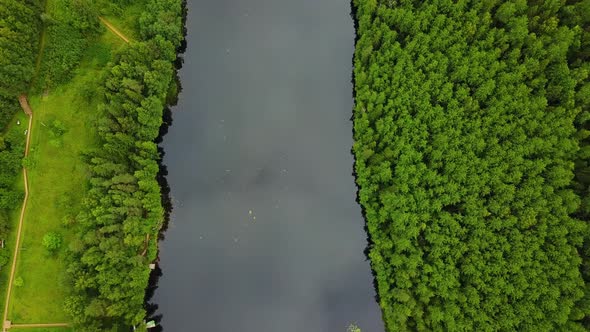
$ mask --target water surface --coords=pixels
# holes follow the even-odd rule
[[[338,0],[188,0],[186,61],[180,73],[183,87],[178,106],[173,111],[173,125],[164,140],[165,157],[174,208],[169,228],[161,245],[160,266],[163,272],[153,301],[159,305],[164,331],[247,332],[344,332],[349,323],[356,323],[366,332],[383,332],[380,313],[375,301],[369,265],[363,254],[367,242],[360,209],[355,200],[356,189],[352,175],[351,135],[352,93],[351,78],[354,31],[349,2]]]

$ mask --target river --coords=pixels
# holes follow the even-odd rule
[[[369,264],[363,253],[367,243],[360,208],[355,201],[356,189],[353,178],[352,135],[352,89],[351,78],[354,31],[349,2],[340,0],[188,0],[187,47],[180,75],[183,88],[178,104],[173,110],[173,123],[163,143],[173,206],[169,227],[161,244],[160,265],[163,273],[152,301],[158,305],[163,329],[169,332],[344,332],[350,323],[357,323],[364,332],[383,332],[381,314],[376,301]]]

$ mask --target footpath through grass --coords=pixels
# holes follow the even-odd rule
[[[15,330],[13,331],[34,332],[74,332],[72,328],[58,327],[52,327],[36,328],[26,327],[20,328],[17,326],[12,326],[11,331]]]
[[[10,302],[8,319],[15,323],[63,323],[69,320],[63,309],[63,304],[71,286],[67,278],[64,256],[66,248],[77,245],[67,225],[72,221],[85,193],[88,175],[80,154],[94,145],[95,139],[97,107],[101,74],[110,60],[112,52],[126,44],[109,31],[105,31],[101,37],[86,50],[81,63],[71,81],[44,95],[30,96],[30,103],[35,114],[32,132],[30,156],[27,162],[29,175],[30,196],[23,227],[21,250],[17,264],[15,276],[18,286],[14,287]],[[42,244],[44,236],[51,232],[59,234],[64,239],[61,247],[55,254],[50,254]],[[63,328],[43,328],[30,331],[71,331]]]

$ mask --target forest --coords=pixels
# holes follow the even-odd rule
[[[0,49],[1,53],[0,60],[0,131],[4,128],[15,113],[20,110],[17,99],[18,95],[27,91],[33,74],[39,41],[39,34],[41,26],[40,16],[42,9],[42,0],[0,0]]]
[[[473,1],[353,0],[358,35],[354,59],[355,106],[354,113],[354,145],[356,181],[370,239],[368,253],[376,282],[379,301],[387,331],[465,330],[474,331],[546,331],[550,330],[581,331],[590,328],[589,251],[590,126],[589,41],[590,1]]]
[[[33,88],[36,92],[41,92],[66,82],[71,78],[73,69],[78,66],[83,50],[87,47],[89,42],[101,29],[98,17],[100,5],[91,0],[58,0],[53,3],[51,12],[56,14],[50,15],[47,10],[41,15],[41,19],[46,28],[46,40],[43,52],[43,60],[40,65],[38,76],[35,79]]]
[[[0,0],[0,44],[0,183],[0,239],[6,239],[10,228],[9,213],[21,205],[23,194],[22,190],[15,186],[16,177],[20,174],[24,145],[23,126],[19,127],[7,128],[8,124],[16,113],[20,111],[18,96],[27,91],[33,75],[36,51],[39,41],[40,22],[37,18],[41,12],[41,1]],[[0,267],[8,263],[9,250],[0,250]]]
[[[145,318],[144,298],[150,272],[149,265],[156,259],[158,234],[162,226],[164,213],[159,184],[157,180],[160,156],[155,141],[158,137],[167,96],[176,93],[175,70],[176,52],[183,38],[182,15],[182,2],[178,0],[148,0],[139,20],[140,41],[132,42],[116,56],[103,83],[104,99],[98,110],[100,116],[97,124],[99,137],[98,147],[87,152],[84,157],[89,166],[91,174],[88,194],[84,200],[84,206],[75,223],[76,231],[81,242],[71,248],[68,271],[73,281],[75,292],[66,302],[66,309],[71,315],[77,331],[111,331],[126,330],[131,326],[140,326]]]

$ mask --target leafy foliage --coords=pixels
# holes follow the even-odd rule
[[[43,238],[42,243],[45,248],[50,252],[55,252],[61,248],[63,240],[62,236],[58,233],[54,232],[51,232],[46,234]]]
[[[582,330],[582,321],[589,311],[580,265],[582,260],[578,253],[589,230],[586,223],[571,216],[578,211],[580,199],[570,187],[574,174],[574,160],[580,156],[574,122],[589,118],[580,109],[588,106],[589,88],[581,83],[588,76],[587,55],[588,39],[582,28],[590,16],[577,13],[589,2],[535,1],[421,1],[355,0],[358,35],[354,62],[355,66],[354,154],[360,202],[364,209],[371,244],[369,253],[386,326],[389,331],[458,330]]]
[[[360,328],[355,324],[350,324],[347,328],[346,332],[362,332]]]
[[[590,1],[574,1],[563,16],[563,20],[569,25],[582,27],[579,43],[570,49],[569,58],[569,64],[576,80],[575,97],[576,106],[581,110],[577,117],[575,122],[577,130],[576,137],[580,147],[576,156],[574,189],[581,198],[581,204],[575,216],[587,222],[590,220],[590,123],[590,24]],[[579,301],[578,306],[582,308],[590,308],[590,227],[585,234],[584,244],[580,252],[583,259],[581,271],[585,282],[585,297]],[[586,330],[590,329],[590,315],[586,314],[583,323]]]
[[[76,68],[88,43],[88,39],[100,31],[100,24],[97,14],[97,7],[92,0],[56,0],[44,15],[43,19],[47,27],[46,31],[47,39],[44,51],[42,64],[36,86],[40,89],[47,89],[66,82],[71,78],[73,69]]]
[[[34,60],[37,53],[39,33],[41,24],[40,17],[42,0],[0,0],[0,131],[19,108],[17,98],[19,94],[26,92],[34,70]]]
[[[10,224],[9,217],[9,212],[22,205],[23,193],[20,189],[15,188],[15,181],[20,173],[21,169],[22,158],[24,153],[25,136],[21,130],[24,130],[23,126],[13,126],[4,136],[0,136],[0,228],[0,239],[6,239],[8,234]],[[2,248],[1,252],[8,251]]]
[[[163,222],[163,210],[159,185],[156,178],[159,171],[158,161],[160,157],[155,140],[159,134],[166,97],[174,74],[175,51],[182,36],[157,34],[152,35],[144,30],[161,31],[157,25],[181,24],[181,20],[161,21],[157,18],[143,23],[141,33],[146,39],[139,42],[133,42],[116,57],[104,82],[104,101],[99,110],[101,115],[98,122],[99,148],[89,152],[86,157],[91,173],[89,193],[85,199],[83,211],[75,218],[75,224],[81,242],[70,247],[69,270],[75,284],[75,293],[66,302],[66,309],[71,315],[78,331],[102,331],[139,325],[145,316],[143,305],[145,291],[150,273],[149,264],[156,257],[155,240]],[[156,10],[168,10],[168,15],[182,15],[180,0],[151,0],[146,7]],[[181,33],[181,26],[168,30]],[[154,3],[165,3],[160,8]]]

